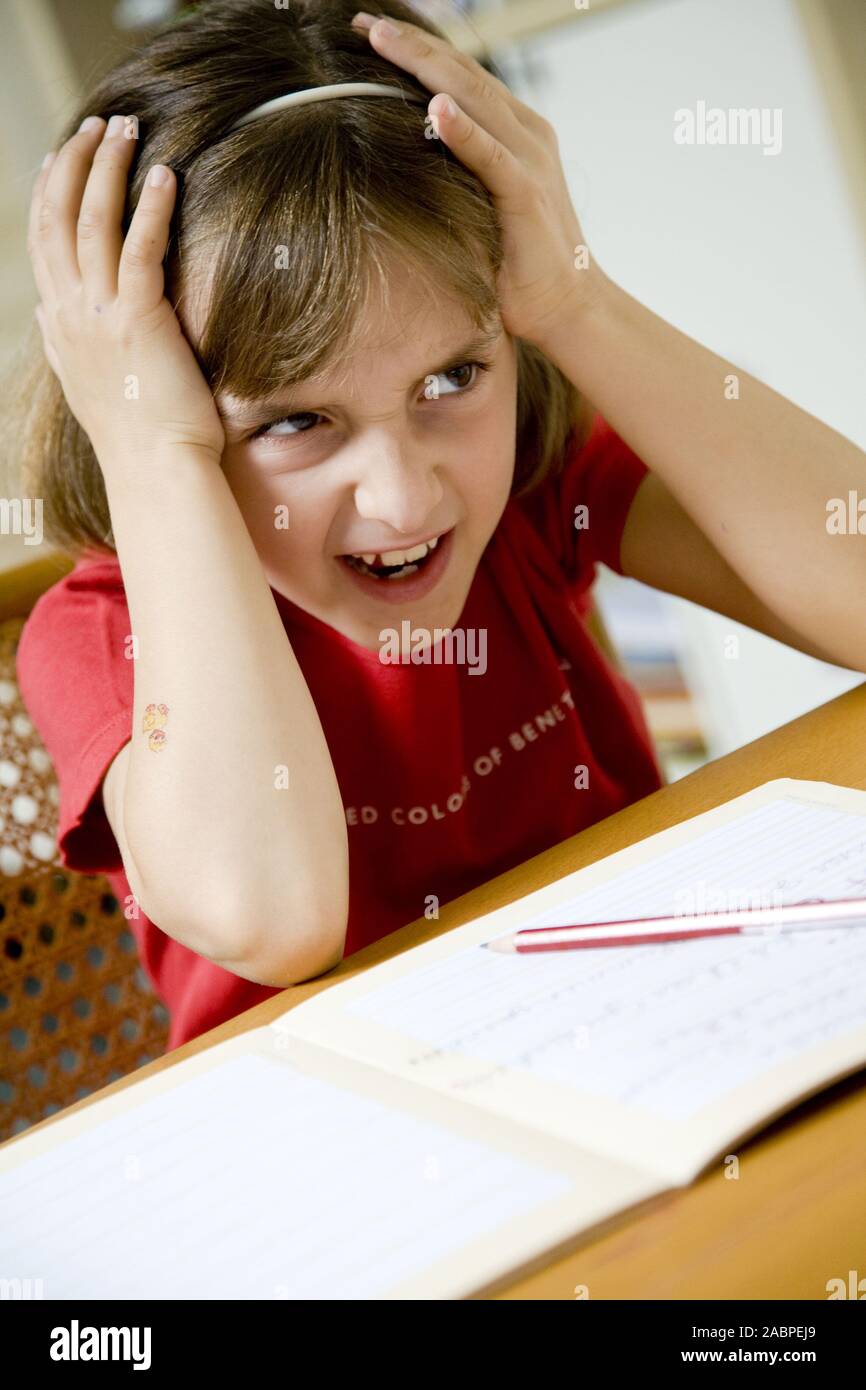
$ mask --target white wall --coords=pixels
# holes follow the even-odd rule
[[[584,16],[527,44],[516,61],[502,55],[504,71],[518,95],[555,124],[574,202],[590,247],[608,275],[655,312],[866,448],[866,251],[804,34],[792,0],[642,0]],[[735,748],[862,681],[863,675],[827,666],[692,604],[665,596],[684,628],[689,676],[706,708],[713,756]],[[684,146],[673,143],[674,110],[708,106],[782,108],[782,152],[772,157],[753,145]],[[739,658],[726,659],[724,638],[735,631],[741,637]]]
[[[77,81],[47,0],[1,0],[3,44],[0,49],[0,307],[0,372],[8,370],[30,331],[38,296],[26,245],[28,216],[32,190],[44,154],[55,145],[58,131],[77,94]],[[35,547],[22,536],[9,532],[0,534],[0,571],[32,561],[51,550],[46,541]],[[5,497],[18,497],[20,483],[9,467],[9,451],[0,438],[0,492]]]

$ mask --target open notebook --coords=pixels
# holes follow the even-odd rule
[[[866,928],[713,939],[520,957],[486,951],[481,943],[522,926],[684,911],[719,907],[718,894],[766,895],[765,902],[866,896],[866,792],[815,782],[779,778],[333,987],[275,1020],[0,1148],[0,1273],[41,1279],[45,1298],[455,1298],[483,1292],[624,1210],[689,1181],[794,1103],[866,1064]]]

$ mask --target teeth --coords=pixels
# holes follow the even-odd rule
[[[411,563],[422,558],[436,547],[439,536],[429,542],[421,544],[409,550],[396,550],[388,552],[356,554],[353,558],[358,558],[364,561],[368,566],[372,566],[378,560],[379,565],[391,566]]]
[[[413,564],[405,567],[400,571],[386,576],[386,580],[400,580],[418,571],[418,566]]]

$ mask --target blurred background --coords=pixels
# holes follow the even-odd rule
[[[559,0],[415,0],[462,47],[499,71],[515,93],[554,122],[576,210],[592,250],[608,275],[665,319],[866,448],[866,2],[860,0]],[[621,663],[640,693],[669,781],[749,741],[861,682],[864,675],[826,665],[707,611],[601,569],[596,593],[603,620]],[[0,240],[0,367],[5,367],[31,326],[36,296],[24,243],[31,185],[82,85],[183,7],[172,0],[0,0],[4,40],[0,55]],[[759,145],[680,145],[673,138],[675,110],[708,107],[782,110],[781,150],[769,158]],[[0,569],[15,567],[48,549],[25,544],[23,535],[0,534]]]

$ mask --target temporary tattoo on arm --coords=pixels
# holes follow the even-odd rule
[[[151,750],[158,751],[164,747],[166,742],[166,736],[164,729],[168,713],[168,707],[164,704],[149,704],[146,708],[143,720],[142,731],[149,734],[148,745]]]

